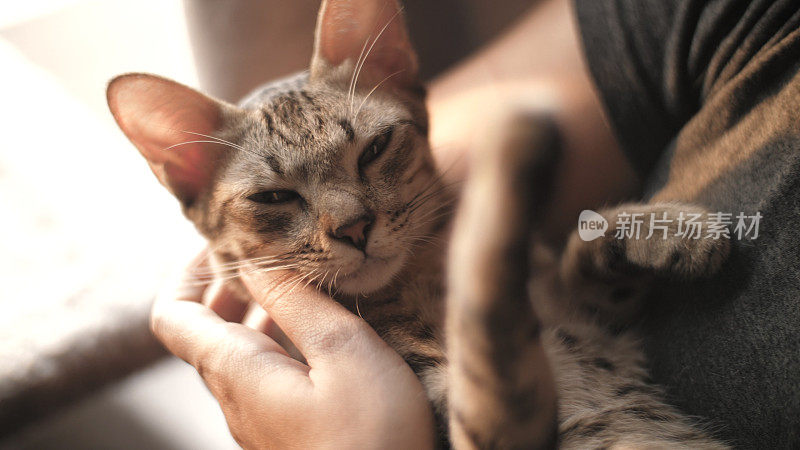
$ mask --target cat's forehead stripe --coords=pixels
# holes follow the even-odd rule
[[[338,121],[339,126],[342,128],[346,135],[349,142],[353,142],[355,139],[355,132],[352,124],[347,118],[343,118]]]
[[[265,155],[264,159],[270,167],[272,171],[279,175],[284,175],[284,171],[282,166],[280,162],[277,158],[272,155]]]
[[[276,126],[276,122],[271,113],[270,109],[264,108],[266,109],[262,109],[262,116],[264,120],[267,130],[269,136],[275,136],[279,138],[285,145],[290,146],[296,146],[296,143],[290,139]]]
[[[324,131],[326,126],[325,116],[331,116],[330,112],[325,110],[313,94],[302,88],[298,90],[292,89],[270,96],[269,101],[262,105],[260,109],[269,136],[278,138],[284,146],[298,147],[307,145]],[[352,133],[348,132],[346,127],[342,125],[350,141],[354,139],[355,133],[350,123],[349,127]]]

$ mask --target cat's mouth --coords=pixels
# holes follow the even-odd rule
[[[342,272],[335,281],[337,290],[349,295],[360,294],[368,294],[376,291],[389,284],[402,267],[405,258],[400,254],[387,257],[374,255],[364,251],[361,261],[351,270],[346,273]]]

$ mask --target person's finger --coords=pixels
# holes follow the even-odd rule
[[[258,303],[252,302],[249,309],[241,323],[267,335],[275,341],[293,358],[303,363],[307,362],[302,354],[278,325]]]
[[[151,326],[154,333],[171,352],[194,366],[206,385],[225,410],[233,405],[246,405],[255,400],[266,413],[281,414],[280,407],[294,401],[311,391],[312,384],[307,366],[293,359],[274,341],[266,335],[240,324],[226,322],[202,304],[183,301],[160,300],[154,305]]]
[[[271,317],[297,347],[311,365],[319,362],[332,361],[340,362],[342,358],[349,359],[358,352],[355,350],[367,343],[372,346],[387,346],[364,321],[323,293],[311,287],[306,287],[288,282],[290,276],[285,273],[278,275],[256,271],[242,276],[243,281],[250,291],[255,301],[262,305]]]
[[[251,302],[245,315],[241,323],[249,327],[268,335],[274,339],[271,333],[273,332],[276,327],[275,322],[263,308],[261,305],[255,302]]]
[[[208,266],[208,251],[203,251],[192,260],[183,270],[180,274],[174,277],[167,283],[163,286],[158,294],[157,299],[163,298],[173,300],[181,300],[198,303],[202,301],[208,285],[204,280],[200,279],[197,274],[205,270]]]
[[[205,294],[205,298],[203,303],[223,319],[229,322],[241,322],[248,310],[249,304],[249,298],[242,299],[240,293],[232,286],[231,282],[227,281],[217,280],[211,286]]]
[[[264,358],[271,358],[270,365],[279,366],[289,363],[296,364],[286,353],[282,347],[271,338],[257,331],[242,325],[226,322],[207,307],[198,303],[160,298],[155,302],[151,314],[151,328],[154,334],[170,352],[194,366],[203,374],[203,370],[210,370],[216,373],[229,373],[231,368],[241,369],[264,363]]]

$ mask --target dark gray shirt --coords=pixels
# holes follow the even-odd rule
[[[689,198],[713,211],[762,214],[758,239],[737,241],[732,256],[718,277],[690,283],[664,282],[650,298],[644,328],[647,352],[655,381],[666,386],[670,401],[686,412],[710,419],[720,436],[740,448],[800,448],[800,1],[738,0],[697,1],[689,0],[574,0],[588,63],[620,143],[637,170],[646,178],[650,194],[658,191],[676,165],[709,167],[736,161]]]

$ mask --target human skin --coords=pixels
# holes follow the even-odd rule
[[[287,288],[280,283],[281,274],[254,272],[242,278],[258,304],[303,353],[306,362],[295,360],[268,334],[234,321],[228,322],[222,316],[239,315],[246,306],[223,290],[209,291],[192,277],[205,262],[201,256],[188,267],[181,281],[163,291],[153,306],[151,329],[169,351],[194,366],[220,405],[233,437],[245,448],[432,448],[434,440],[433,416],[421,384],[409,366],[365,322],[319,291],[306,287]]]
[[[428,101],[431,123],[430,143],[441,168],[456,167],[447,172],[454,182],[466,177],[470,144],[500,110],[520,109],[538,111],[555,121],[562,138],[562,158],[550,210],[544,220],[545,229],[550,238],[557,241],[562,239],[575,227],[580,210],[618,202],[632,196],[638,189],[639,180],[622,153],[610,128],[599,98],[584,64],[580,39],[569,0],[552,0],[539,3],[513,27],[489,45],[430,84]]]
[[[248,448],[298,447],[425,448],[433,444],[432,418],[421,385],[406,364],[362,320],[314,289],[296,289],[288,294],[274,274],[243,278],[258,306],[245,315],[245,306],[226,292],[183,288],[166,292],[155,304],[152,316],[152,330],[171,352],[195,366],[219,402],[236,441]],[[579,210],[617,201],[636,191],[638,182],[615,141],[583,63],[579,39],[568,0],[547,0],[534,7],[511,29],[482,50],[428,85],[432,152],[451,183],[464,179],[468,171],[468,152],[483,123],[489,122],[496,109],[520,108],[538,110],[554,119],[563,140],[563,156],[551,209],[544,221],[548,235],[556,241],[573,229]],[[305,356],[306,364],[291,358],[269,334],[273,331],[277,323]],[[296,11],[284,8],[286,14],[306,14],[302,7]]]

